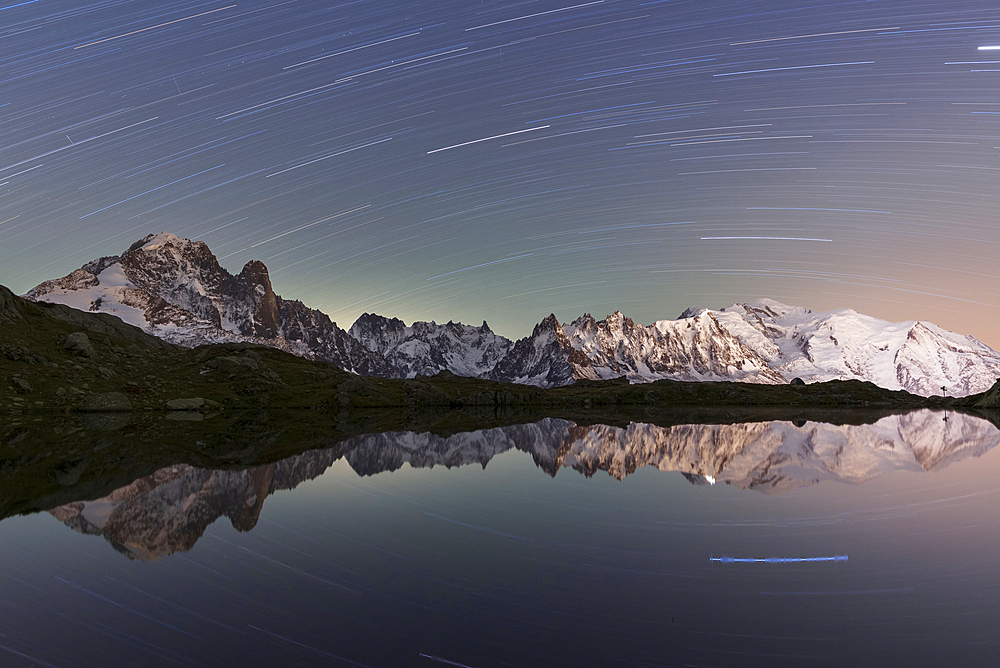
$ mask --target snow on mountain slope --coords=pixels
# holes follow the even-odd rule
[[[499,361],[487,378],[550,387],[584,379],[628,378],[630,382],[649,382],[665,378],[688,381],[723,380],[764,383],[785,383],[799,377],[806,382],[854,379],[869,381],[882,387],[927,396],[944,392],[955,397],[987,391],[1000,376],[1000,354],[972,337],[954,334],[929,323],[916,322],[890,323],[848,309],[819,313],[767,299],[716,310],[688,309],[679,320],[663,320],[644,327],[618,312],[597,321],[589,313],[568,324],[560,324],[553,314],[541,322],[530,336],[516,342],[507,356]]]
[[[599,378],[587,355],[574,347],[553,313],[537,324],[530,336],[516,342],[510,352],[498,362],[486,377],[494,380],[534,385],[544,387],[552,387],[569,384],[580,378],[595,380]]]
[[[61,303],[82,311],[102,311],[117,316],[127,323],[143,328],[148,328],[143,309],[137,307],[134,293],[137,289],[125,275],[122,266],[116,262],[95,274],[85,269],[76,270],[64,278],[46,282],[35,288],[25,296],[31,299]]]
[[[647,327],[635,323],[618,311],[601,321],[596,321],[588,313],[564,328],[573,347],[587,355],[598,376],[604,378],[625,375],[631,380],[646,381],[664,378],[683,380],[735,380],[770,383],[782,382],[783,378],[771,372],[766,362],[723,327],[712,313],[707,312],[683,321],[661,321]]]
[[[499,360],[507,354],[512,345],[511,341],[492,332],[486,322],[478,328],[453,322],[441,325],[431,322],[415,322],[408,327],[399,319],[364,313],[348,330],[349,334],[369,350],[383,357],[403,377],[412,378],[418,375],[433,375],[445,369],[462,376],[477,376],[491,370]]]
[[[531,336],[517,342],[509,354],[496,365],[489,377],[496,380],[533,384],[545,387],[568,384],[578,379],[607,379],[625,376],[631,382],[647,382],[667,378],[679,380],[736,380],[761,383],[784,383],[784,378],[770,369],[766,361],[723,327],[710,311],[685,320],[658,322],[650,326],[638,325],[618,311],[598,322],[588,313],[569,324],[560,325],[553,314],[537,325]]]
[[[737,304],[713,313],[720,323],[752,349],[786,380],[798,377],[809,383],[837,379],[856,379],[867,380],[887,389],[903,389],[915,394],[927,396],[944,392],[952,396],[963,396],[988,390],[1000,375],[1000,354],[972,337],[954,334],[932,324],[915,321],[892,323],[858,313],[850,309],[816,313],[804,308],[787,306],[771,300],[760,300],[746,304]]]

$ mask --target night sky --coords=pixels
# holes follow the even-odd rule
[[[264,260],[277,293],[321,309],[344,327],[365,311],[412,320],[483,322],[510,338],[524,336],[550,311],[566,322],[587,311],[601,317],[617,309],[641,323],[676,317],[687,306],[719,307],[764,296],[818,310],[848,307],[889,320],[924,319],[1000,347],[1000,13],[994,2],[895,0],[852,2],[662,0],[485,2],[457,1],[94,2],[33,0],[0,6],[0,282],[20,293],[161,230],[204,241],[234,274],[250,259]]]

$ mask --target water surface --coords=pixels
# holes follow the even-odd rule
[[[711,424],[582,424],[557,418],[446,435],[401,431],[353,436],[325,448],[249,468],[208,469],[177,462],[99,496],[79,497],[44,512],[0,521],[0,664],[15,666],[575,666],[994,665],[1000,616],[1000,433],[992,422],[972,416],[922,411],[855,425],[800,420]],[[53,484],[69,491],[101,487],[88,476],[90,465],[24,479],[54,499]],[[845,561],[723,563],[712,557],[799,559],[844,555]]]

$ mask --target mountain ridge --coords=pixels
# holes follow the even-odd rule
[[[688,308],[678,318],[641,326],[618,310],[599,321],[588,313],[566,324],[551,314],[538,323],[529,336],[513,341],[494,333],[485,322],[479,327],[457,323],[413,322],[410,326],[398,319],[365,312],[346,331],[324,313],[275,294],[265,264],[250,260],[236,276],[223,269],[206,244],[163,232],[136,241],[121,256],[103,256],[61,278],[43,282],[24,295],[28,299],[66,304],[77,309],[109,313],[170,342],[190,347],[206,343],[241,342],[263,344],[312,359],[327,361],[358,375],[411,378],[447,371],[463,376],[548,387],[623,377],[633,384],[658,380],[729,380],[768,384],[857,379],[926,396],[942,393],[960,397],[986,391],[1000,375],[1000,354],[972,337],[959,335],[922,321],[890,323],[846,309],[820,313],[766,299],[716,309]]]

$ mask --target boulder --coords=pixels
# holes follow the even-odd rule
[[[77,331],[68,335],[63,343],[63,347],[75,355],[88,358],[93,358],[98,355],[85,332]]]

